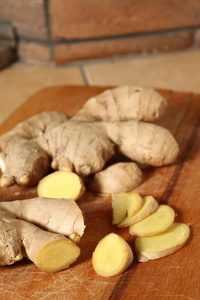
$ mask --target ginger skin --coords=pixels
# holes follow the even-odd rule
[[[118,163],[114,164],[99,172],[95,174],[93,178],[89,181],[89,190],[99,193],[111,193],[128,192],[132,190],[140,184],[142,180],[142,173],[139,167],[135,163],[131,162],[126,162],[128,163]]]
[[[119,86],[113,89],[107,90],[100,94],[95,97],[90,98],[79,111],[73,119],[84,121],[101,121],[118,122],[132,120],[132,119],[145,121],[152,122],[160,118],[164,113],[167,107],[167,103],[166,99],[162,97],[159,93],[150,88],[139,87],[135,86]]]
[[[36,225],[44,229],[67,236],[75,242],[79,241],[83,234],[85,228],[83,216],[81,211],[75,201],[70,199],[55,199],[38,197],[30,199],[10,201],[6,202],[0,202],[0,210],[8,213],[17,218],[27,221]]]
[[[0,166],[3,173],[0,182],[0,186],[8,186],[16,183],[22,185],[29,186],[37,184],[47,173],[50,167],[56,170],[71,170],[84,177],[102,171],[106,163],[116,152],[120,152],[131,160],[144,164],[154,166],[161,166],[173,163],[177,156],[179,151],[178,144],[168,130],[156,125],[138,121],[139,120],[151,121],[160,117],[165,110],[167,104],[165,99],[151,89],[147,89],[136,87],[129,87],[125,86],[116,88],[111,91],[107,91],[95,98],[90,99],[80,111],[71,119],[63,114],[54,112],[43,113],[29,119],[17,125],[14,129],[0,137],[0,146],[3,150],[0,154]],[[97,112],[99,114],[94,116],[91,111]],[[137,170],[135,176],[137,178]]]
[[[77,259],[80,254],[80,250],[78,246],[63,235],[42,230],[38,227],[28,222],[18,219],[13,218],[12,216],[5,212],[0,211],[0,250],[0,266],[10,265],[20,260],[24,257],[28,258],[41,270],[47,272],[56,272],[66,268]]]

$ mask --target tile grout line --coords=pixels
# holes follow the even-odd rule
[[[79,67],[80,69],[80,71],[82,75],[87,86],[90,86],[91,84],[90,79],[88,75],[86,69],[85,71],[85,67],[82,63]]]

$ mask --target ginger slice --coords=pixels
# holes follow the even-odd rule
[[[130,226],[129,229],[130,234],[138,236],[150,236],[158,234],[163,232],[172,225],[173,221],[174,223],[175,213],[174,211],[170,206],[166,205],[159,205],[155,212],[154,212],[150,215],[144,219]]]
[[[97,274],[106,277],[113,276],[119,274],[123,272],[129,267],[132,262],[134,258],[132,250],[128,244],[123,238],[118,235],[114,233],[107,234],[103,239],[101,239],[94,251],[92,257],[92,261],[93,267]]]
[[[81,197],[85,190],[85,188],[81,178],[75,173],[66,171],[56,171],[48,175],[39,181],[39,183],[37,187],[37,190],[38,196],[42,197],[53,198],[64,198],[76,200]]]
[[[166,231],[160,234],[154,236],[144,237],[137,237],[135,241],[135,248],[137,255],[138,261],[143,262],[150,260],[161,258],[171,254],[177,251],[182,248],[188,239],[190,234],[190,229],[188,225],[181,223],[173,223]]]
[[[128,218],[132,216],[139,211],[143,204],[143,200],[141,196],[139,194],[135,193],[119,193],[115,194],[112,194],[112,199],[113,217],[113,221],[112,223],[116,225],[116,224],[120,224],[124,219],[124,218],[128,217]]]
[[[60,239],[51,242],[45,245],[38,253],[36,257],[36,264],[38,268],[42,271],[47,272],[57,272],[66,268],[74,262],[76,261],[80,254],[80,248],[73,242],[67,239]]]
[[[143,204],[140,210],[135,214],[133,216],[124,218],[124,219],[121,223],[117,225],[117,227],[122,228],[128,227],[141,220],[145,218],[151,214],[157,209],[159,204],[158,203],[152,196],[147,196],[143,197]]]

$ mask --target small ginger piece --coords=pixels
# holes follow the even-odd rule
[[[119,224],[118,223],[117,227],[122,228],[128,227],[140,221],[145,218],[151,214],[157,209],[159,204],[158,203],[152,196],[147,196],[143,197],[143,204],[141,208],[137,213],[130,217],[125,217],[123,221]]]
[[[37,189],[38,196],[42,197],[51,198],[63,198],[76,200],[82,196],[85,190],[85,188],[81,178],[76,174],[72,172],[64,171],[56,171],[41,179],[38,184]]]
[[[130,217],[132,216],[139,211],[143,204],[143,200],[141,196],[139,194],[135,193],[119,193],[115,194],[112,194],[112,203],[113,215],[113,219],[112,223],[116,225],[116,224],[120,224],[126,217]]]
[[[0,252],[0,265],[4,266],[8,264],[12,264],[16,261],[21,260],[24,256],[31,260],[41,271],[50,272],[57,272],[66,268],[77,259],[80,254],[80,250],[78,246],[63,235],[46,231],[26,221],[20,219],[16,219],[7,213],[0,211],[0,231],[1,235]]]
[[[157,209],[151,214],[147,217],[136,223],[130,226],[129,229],[130,234],[138,236],[150,236],[158,234],[163,232],[169,228],[172,224],[174,222],[175,214],[174,210],[169,206],[167,205],[159,205]]]
[[[126,241],[118,235],[114,233],[110,233],[100,240],[93,253],[92,258],[92,263],[93,267],[97,274],[105,277],[114,276],[122,273],[129,267],[132,262],[134,258],[133,253],[130,247]]]
[[[182,248],[188,239],[190,234],[190,229],[188,225],[181,223],[174,223],[164,232],[154,236],[144,237],[137,237],[135,241],[135,248],[137,255],[138,261],[143,262],[150,260],[161,258],[171,254],[177,251]]]
[[[99,193],[117,193],[128,192],[132,190],[138,186],[141,182],[142,178],[142,173],[139,167],[135,163],[131,162],[125,162],[123,163],[117,163],[110,166],[100,172],[96,173],[89,183],[89,189],[92,191]]]
[[[64,199],[46,198],[38,197],[36,198],[3,202],[0,202],[0,210],[4,211],[10,214],[16,218],[22,219],[32,223],[44,229],[67,236],[72,240],[76,242],[81,238],[84,232],[85,227],[84,222],[83,215],[80,209],[75,201],[70,199]]]

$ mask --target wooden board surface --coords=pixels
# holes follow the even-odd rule
[[[55,274],[47,274],[40,271],[27,259],[10,266],[0,268],[0,300],[43,299],[65,299],[69,300],[80,299],[125,299],[158,300],[162,299],[185,300],[200,300],[200,287],[199,283],[200,273],[200,262],[199,258],[200,242],[199,228],[200,224],[200,133],[199,129],[200,105],[200,95],[179,92],[159,91],[169,99],[169,107],[168,111],[159,124],[169,128],[176,138],[180,146],[180,154],[176,162],[171,166],[159,168],[149,168],[144,171],[143,182],[135,191],[145,194],[151,194],[161,203],[169,204],[177,213],[176,220],[190,225],[191,235],[185,246],[179,251],[165,258],[144,263],[138,263],[136,258],[127,271],[120,275],[109,278],[100,277],[94,272],[91,262],[91,255],[98,242],[102,237],[111,232],[116,232],[126,239],[134,252],[134,237],[129,235],[128,229],[116,229],[111,223],[111,200],[108,195],[102,196],[88,192],[77,202],[83,211],[85,216],[86,230],[84,236],[80,242],[81,254],[77,262],[68,269]],[[105,88],[99,87],[92,87],[64,86],[48,88],[34,95],[15,111],[0,127],[0,134],[9,130],[19,122],[39,112],[53,110],[58,110],[73,115],[83,104],[88,98],[101,92]],[[0,189],[0,201],[28,198],[36,195],[35,187],[31,188],[14,187]]]

